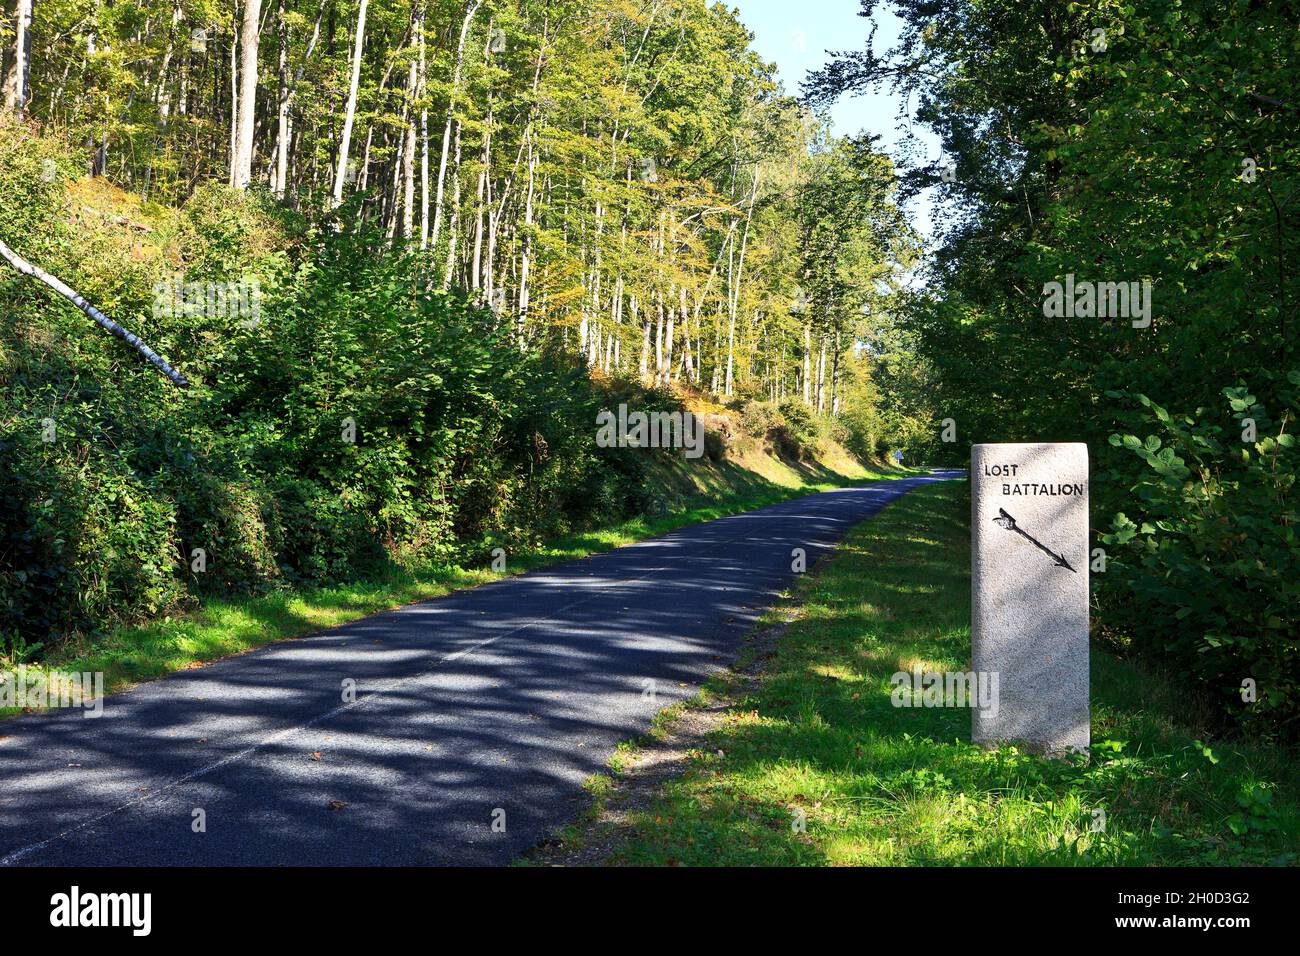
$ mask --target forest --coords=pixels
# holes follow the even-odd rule
[[[0,507],[0,638],[9,657],[38,657],[65,633],[165,613],[206,592],[243,592],[348,578],[402,554],[457,557],[497,540],[536,539],[645,510],[656,494],[644,457],[592,446],[596,414],[622,401],[667,411],[701,395],[792,433],[833,435],[861,458],[964,466],[972,442],[1087,441],[1091,454],[1095,638],[1123,653],[1179,672],[1228,721],[1262,736],[1293,736],[1300,725],[1300,554],[1295,486],[1300,385],[1296,298],[1300,40],[1294,5],[1257,0],[895,1],[902,38],[880,48],[869,25],[799,90],[784,89],[734,9],[688,0],[11,0],[0,26],[0,252],[54,276],[153,350],[171,377],[20,270],[0,270],[0,477],[11,490]],[[939,162],[883,150],[874,131],[832,136],[824,111],[839,99],[882,87],[897,91],[943,145]],[[927,189],[940,205],[934,248],[927,251],[905,209]],[[196,575],[188,557],[201,546],[213,571]]]
[[[796,458],[824,432],[871,459],[906,444],[924,425],[891,417],[877,400],[864,342],[888,333],[920,245],[898,202],[895,169],[869,136],[832,138],[824,119],[781,87],[734,10],[687,0],[307,0],[303,2],[18,2],[0,32],[6,115],[0,122],[0,242],[11,267],[1,271],[0,472],[15,493],[3,504],[0,628],[9,657],[40,659],[69,634],[169,613],[205,596],[347,580],[394,559],[467,560],[494,545],[538,540],[658,507],[647,456],[595,446],[598,411],[630,400],[641,411],[676,411],[692,395],[743,408],[759,433],[779,429]],[[31,269],[62,282],[105,321],[59,300]],[[138,336],[148,361],[104,333]]]

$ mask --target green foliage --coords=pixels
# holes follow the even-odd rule
[[[1116,550],[1112,565],[1123,584],[1109,600],[1142,608],[1125,627],[1135,645],[1150,656],[1164,658],[1201,682],[1223,710],[1259,732],[1289,724],[1300,715],[1300,638],[1295,629],[1295,610],[1300,604],[1300,517],[1295,496],[1300,453],[1293,429],[1300,414],[1300,371],[1284,377],[1261,372],[1251,387],[1225,388],[1223,404],[1188,415],[1173,414],[1143,395],[1135,396],[1138,409],[1127,418],[1138,434],[1113,434],[1109,443],[1141,460],[1146,466],[1129,490],[1134,505],[1117,515],[1103,541]],[[1254,680],[1257,700],[1243,700],[1242,681]]]
[[[54,225],[64,208],[66,179],[74,169],[74,158],[56,137],[39,137],[8,116],[0,116],[0,174],[6,188],[0,191],[0,234],[7,238],[20,237],[41,243],[39,248],[46,249],[57,234]],[[0,274],[0,290],[16,283],[17,276]]]
[[[808,459],[815,457],[820,445],[822,429],[813,412],[800,401],[793,399],[786,399],[777,406],[784,425],[778,428],[777,446],[787,448],[794,452],[793,457]]]
[[[784,423],[781,413],[773,403],[755,400],[744,403],[741,411],[740,422],[742,430],[751,437],[758,438],[765,438],[771,430],[780,426]]]
[[[851,430],[847,424],[827,416],[818,415],[797,399],[785,399],[778,403],[750,400],[741,407],[740,428],[751,437],[764,439],[776,453],[790,461],[811,461],[824,451],[826,440],[832,440],[848,446],[852,441]]]

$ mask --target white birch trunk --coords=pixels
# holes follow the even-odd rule
[[[285,20],[285,7],[284,0],[278,0],[278,79],[276,153],[274,170],[272,176],[272,193],[278,200],[285,196],[288,165],[289,124],[289,103],[290,93],[288,67],[288,47],[289,37],[287,24]]]
[[[473,19],[482,0],[470,0],[459,36],[451,91],[447,108],[434,207],[434,223],[430,242],[435,248],[439,241],[443,212],[443,199],[449,149],[456,99],[461,77],[466,39]],[[456,156],[459,158],[459,142]]]
[[[14,62],[11,64],[6,83],[4,107],[7,112],[22,114],[31,98],[30,85],[30,68],[32,37],[33,0],[17,0],[14,19],[15,29]]]
[[[460,216],[461,194],[460,172],[462,153],[462,131],[459,123],[456,127],[454,165],[452,177],[452,213],[449,226],[449,235],[448,250],[443,285],[444,290],[451,286],[453,270],[457,247],[458,229]]]
[[[420,246],[422,250],[428,248],[430,233],[430,200],[428,110],[425,100],[427,95],[427,76],[426,43],[423,10],[418,23],[419,65],[418,96],[420,104],[421,194],[421,214]]]
[[[349,94],[346,107],[333,192],[333,203],[336,208],[342,203],[352,131],[355,117],[358,94],[368,0],[361,0],[358,15],[352,64]]]
[[[802,385],[803,401],[806,407],[811,405],[811,383],[810,379],[811,365],[811,325],[809,321],[805,321],[804,332],[804,355],[802,375]]]
[[[179,372],[174,369],[136,336],[107,317],[88,302],[78,293],[57,278],[22,258],[2,241],[0,241],[0,256],[18,271],[43,283],[66,299],[103,328],[132,346],[171,381],[178,386],[185,387],[189,385],[188,380]]]
[[[230,123],[228,185],[233,186],[235,181],[238,129],[239,88],[238,81],[239,72],[238,65],[238,39],[240,23],[237,3],[232,13],[232,27],[229,64],[230,72]]]
[[[407,90],[410,101],[404,111],[409,120],[406,130],[402,158],[403,170],[403,202],[402,213],[403,235],[408,241],[413,239],[415,234],[415,189],[416,141],[418,137],[418,127],[416,119],[419,77],[419,64],[417,58],[412,57],[408,72]]]
[[[729,398],[733,393],[734,341],[740,294],[743,281],[744,266],[748,240],[759,183],[759,174],[757,168],[755,168],[743,235],[731,294],[726,385],[726,394]]]

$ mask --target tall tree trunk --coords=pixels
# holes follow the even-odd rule
[[[416,141],[418,137],[417,107],[419,76],[419,60],[413,56],[408,68],[407,87],[408,102],[404,108],[404,117],[407,121],[406,125],[402,157],[403,177],[402,229],[404,238],[409,241],[413,239],[415,234],[415,189]],[[417,14],[416,28],[420,27]]]
[[[536,141],[536,130],[538,122],[538,108],[536,102],[549,32],[549,17],[544,14],[542,31],[538,48],[538,58],[532,87],[533,101],[529,111],[529,122],[525,132],[527,147],[527,182],[521,238],[518,296],[518,324],[522,343],[530,302],[529,283],[533,252],[537,164],[539,152]]]
[[[470,0],[460,31],[445,123],[438,177],[437,178],[433,228],[430,245],[436,247],[439,241],[443,212],[443,197],[449,149],[456,99],[461,77],[466,39],[473,19],[482,0]],[[459,142],[456,152],[459,156]]]
[[[283,199],[286,189],[288,165],[289,128],[289,105],[290,91],[288,67],[288,47],[289,39],[288,28],[285,18],[285,0],[278,0],[278,77],[276,153],[274,170],[272,176],[272,193],[278,199]]]
[[[728,322],[727,352],[723,390],[723,394],[728,397],[732,395],[734,357],[734,343],[736,318],[735,295],[734,291],[736,286],[735,273],[735,250],[734,246],[728,251],[728,277],[727,300]]]
[[[657,384],[662,382],[664,363],[664,331],[665,323],[663,295],[661,290],[656,290],[655,362],[656,378]]]
[[[832,415],[838,414],[840,398],[839,394],[840,360],[841,353],[839,332],[837,331],[834,336],[832,347],[832,369],[830,383],[830,411]]]
[[[821,335],[820,340],[820,350],[817,368],[816,395],[816,408],[819,413],[824,410],[825,400],[826,343],[825,335]]]
[[[742,240],[731,293],[729,324],[728,350],[725,393],[729,398],[733,393],[734,340],[740,294],[742,285],[746,252],[759,183],[759,173],[756,166],[754,172]]]
[[[311,37],[302,60],[294,74],[292,82],[285,85],[288,61],[288,32],[284,20],[284,0],[280,0],[281,38],[281,89],[277,107],[277,171],[276,194],[278,198],[283,198],[287,191],[288,181],[289,159],[294,149],[294,129],[292,106],[298,85],[318,43],[321,24],[328,0],[322,0],[315,20]]]
[[[260,41],[261,0],[244,0],[240,43],[240,58],[238,92],[236,107],[236,134],[232,167],[232,184],[236,189],[245,190],[251,182],[258,73],[258,56]]]
[[[689,322],[689,314],[686,288],[684,284],[680,287],[679,296],[679,308],[684,342],[683,369],[687,381],[694,381],[694,360],[692,352],[691,332]]]
[[[811,324],[809,320],[805,320],[804,331],[804,354],[802,376],[802,385],[803,401],[806,407],[811,405],[811,382],[810,378],[811,366]]]
[[[424,14],[422,9],[418,23],[419,63],[418,96],[420,103],[421,196],[420,231],[420,249],[428,248],[431,227],[430,218],[429,137],[428,133],[427,82],[426,42],[424,24]]]
[[[368,0],[361,0],[357,20],[349,93],[340,144],[333,191],[333,205],[337,208],[342,202],[352,133],[355,117],[358,96]]]
[[[229,127],[230,131],[229,142],[228,185],[234,186],[237,154],[239,88],[238,81],[238,38],[240,23],[238,3],[235,3],[232,12],[232,19],[229,64],[230,94]]]
[[[472,273],[472,288],[478,290],[482,288],[482,268],[483,246],[485,235],[485,225],[484,214],[487,201],[486,195],[490,168],[491,148],[491,113],[489,109],[486,127],[483,134],[480,156],[480,167],[475,200],[474,247]]]
[[[155,90],[155,102],[157,106],[160,125],[166,125],[171,111],[171,101],[169,81],[170,68],[174,57],[177,34],[182,17],[182,11],[180,0],[175,0],[166,48],[159,70],[157,84]]]
[[[721,386],[721,345],[722,307],[721,296],[717,303],[717,310],[714,323],[714,352],[710,391],[713,395],[717,395]]]
[[[484,290],[487,301],[491,301],[492,281],[490,256],[485,263],[484,256],[484,247],[487,240],[487,231],[490,225],[492,198],[492,143],[494,128],[494,112],[492,88],[489,84],[480,157],[480,168],[475,211],[475,236],[472,277],[472,289]],[[484,47],[484,66],[491,62],[492,52],[491,28],[489,28],[489,38]]]
[[[537,164],[537,152],[531,136],[529,142],[528,179],[525,203],[519,285],[518,308],[518,322],[521,334],[527,321],[530,304],[529,282],[532,259],[536,168]]]
[[[453,268],[456,254],[461,202],[461,183],[460,176],[462,153],[462,128],[458,122],[456,125],[454,162],[452,176],[453,193],[452,198],[452,213],[449,226],[448,252],[443,284],[444,289],[449,288],[452,282]]]
[[[649,363],[651,347],[651,326],[648,311],[642,319],[642,344],[639,365],[640,376],[644,380],[649,375]],[[635,325],[635,319],[639,303],[635,295],[632,299],[633,325]]]
[[[667,319],[665,331],[665,343],[661,374],[662,378],[666,383],[671,377],[675,343],[676,319],[676,310],[672,301],[672,290],[671,285],[667,305]]]
[[[4,107],[7,112],[23,114],[31,98],[30,83],[30,67],[32,38],[33,0],[17,0],[15,15],[15,35],[14,56],[5,85]]]

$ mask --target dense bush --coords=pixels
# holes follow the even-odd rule
[[[839,425],[834,437],[831,433],[834,426],[830,420],[816,414],[797,399],[786,399],[779,403],[755,400],[746,401],[741,410],[741,429],[752,437],[763,439],[780,456],[791,461],[805,461],[814,459],[822,448],[823,438],[847,439],[847,430]]]
[[[813,460],[825,451],[827,441],[837,443],[864,460],[885,458],[886,443],[874,416],[869,420],[859,416],[830,416],[817,414],[797,398],[787,398],[778,403],[753,399],[744,402],[740,409],[740,429],[752,438],[762,439],[778,455],[792,462]],[[710,450],[711,457],[720,458],[724,449],[719,447],[716,454]]]
[[[890,447],[885,426],[874,408],[861,410],[852,409],[842,417],[840,423],[844,431],[843,445],[852,453],[864,460],[886,460],[894,449]]]
[[[741,429],[750,437],[762,439],[766,437],[771,430],[784,424],[784,420],[774,404],[769,402],[758,400],[752,400],[746,402],[741,408],[740,421]]]
[[[807,406],[797,399],[786,399],[777,406],[784,421],[785,441],[794,449],[796,457],[809,460],[815,457],[820,447],[824,425],[824,420],[819,419]]]
[[[1144,471],[1130,490],[1134,506],[1114,519],[1113,530],[1102,539],[1117,550],[1108,575],[1118,571],[1119,589],[1105,592],[1107,600],[1129,602],[1143,613],[1128,616],[1128,631],[1135,646],[1147,655],[1173,661],[1181,671],[1199,680],[1226,711],[1259,730],[1289,726],[1300,716],[1300,635],[1293,626],[1300,601],[1300,512],[1296,498],[1296,477],[1300,472],[1300,444],[1293,429],[1300,416],[1300,370],[1285,377],[1260,373],[1255,384],[1259,397],[1243,386],[1225,389],[1223,406],[1186,415],[1172,414],[1143,395],[1135,397],[1142,411],[1129,419],[1146,434],[1114,434],[1109,442],[1145,463]],[[1254,680],[1256,700],[1243,700],[1243,680]]]

